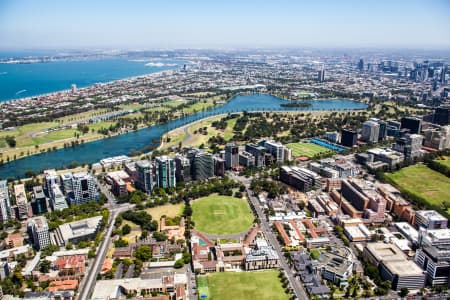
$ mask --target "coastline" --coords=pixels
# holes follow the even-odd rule
[[[124,77],[123,78],[105,81],[100,81],[96,83],[78,87],[77,88],[78,91],[83,91],[92,87],[98,84],[103,85],[108,85],[116,83],[119,83],[123,81],[131,80],[141,78],[150,78],[154,75],[161,75],[165,72],[170,72],[174,70],[179,64],[175,65],[177,66],[171,67],[167,67],[167,69],[156,71],[158,72],[147,73],[140,75]],[[50,96],[65,93],[71,93],[71,89],[69,88],[67,89],[59,90],[51,92],[38,94],[30,96],[18,98],[4,100],[0,99],[0,107],[4,103],[8,103],[26,101],[30,101],[34,98]],[[166,68],[165,66],[160,68]],[[155,67],[158,68],[160,67]]]

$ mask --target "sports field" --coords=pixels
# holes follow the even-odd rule
[[[299,142],[297,143],[293,143],[285,145],[292,150],[292,153],[294,157],[303,156],[307,156],[311,158],[312,157],[318,154],[325,153],[332,153],[334,152],[326,148],[312,143],[306,142]]]
[[[422,164],[410,166],[394,173],[386,173],[386,176],[402,189],[423,198],[428,204],[440,207],[445,200],[448,208],[450,205],[450,178],[449,178],[442,174],[433,170]],[[450,213],[449,209],[446,213]]]
[[[205,233],[219,235],[232,234],[244,232],[252,226],[254,219],[247,201],[242,199],[227,196],[214,195],[197,199],[192,204],[193,213],[192,218],[195,223],[195,228]]]
[[[278,277],[279,272],[275,270],[267,270],[265,271],[241,272],[231,272],[211,273],[205,276],[198,277],[198,289],[199,299],[223,300],[234,299],[282,300],[289,299],[289,297],[285,292]],[[208,298],[201,298],[203,294]]]

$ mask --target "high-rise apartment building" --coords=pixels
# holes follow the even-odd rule
[[[17,210],[17,216],[19,220],[26,220],[28,217],[28,203],[24,184],[17,184],[15,185],[14,186],[14,193],[16,202]]]
[[[37,250],[41,250],[51,244],[50,238],[49,227],[46,218],[43,216],[37,216],[39,217],[32,218],[28,220],[27,225],[29,233],[33,240],[33,245]]]
[[[147,193],[150,193],[153,189],[154,184],[153,175],[154,174],[153,167],[150,161],[146,160],[141,160],[136,162],[135,166],[136,170],[136,179],[135,184],[137,188]]]
[[[71,199],[71,204],[79,204],[88,202],[91,200],[99,200],[99,194],[97,190],[95,182],[92,175],[88,174],[84,172],[73,173],[72,183],[73,189],[73,199]]]
[[[234,143],[229,143],[225,145],[225,166],[227,169],[231,169],[237,167],[239,164],[239,150],[238,146]]]
[[[9,193],[7,181],[6,180],[2,180],[1,182],[0,180],[0,221],[5,222],[7,222],[11,217],[11,206]]]
[[[161,157],[156,157],[156,180],[158,187],[163,188],[175,187],[176,185],[176,178],[175,174],[176,168],[174,160],[170,158],[167,156],[159,156]]]
[[[363,141],[367,142],[371,142],[373,143],[378,142],[379,138],[380,126],[377,122],[372,121],[368,121],[364,122],[362,128],[362,137]]]
[[[187,182],[191,181],[191,167],[189,159],[183,156],[184,155],[177,154],[174,159],[175,163],[176,171],[175,170],[176,181],[179,182]]]

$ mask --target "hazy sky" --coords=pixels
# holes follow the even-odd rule
[[[369,0],[347,1],[343,0],[321,1],[279,0],[275,1],[217,0],[196,1],[192,0],[139,1],[133,0],[76,0],[72,1],[58,0],[0,0],[0,49],[65,48],[178,48],[191,47],[195,48],[246,47],[375,47],[450,48],[450,0],[439,1],[429,0],[418,1],[410,0]]]

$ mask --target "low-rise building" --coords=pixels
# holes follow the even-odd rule
[[[381,242],[375,243],[368,243],[363,250],[363,257],[371,264],[378,266],[381,275],[383,279],[388,280],[392,282],[392,288],[395,290],[399,290],[404,287],[410,289],[419,289],[425,286],[425,273],[417,264],[412,261],[408,260],[406,256],[399,247],[393,244],[388,244]]]
[[[94,239],[99,228],[103,217],[101,216],[97,216],[95,217],[89,218],[60,225],[57,229],[55,233],[55,238],[57,242],[60,246],[66,245],[68,243],[77,244],[81,241],[84,241]]]

